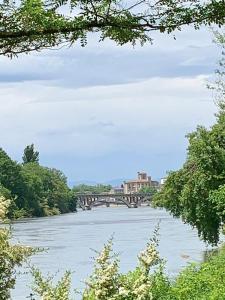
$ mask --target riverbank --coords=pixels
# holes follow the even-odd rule
[[[161,295],[160,300],[221,300],[225,300],[225,245],[223,245],[217,252],[212,254],[208,257],[207,261],[200,264],[193,265],[186,268],[178,275],[175,281],[168,285],[167,282],[161,287],[164,292]]]

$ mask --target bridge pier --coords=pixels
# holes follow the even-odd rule
[[[138,207],[137,203],[130,203],[132,209],[133,208],[138,208]]]
[[[91,210],[91,206],[89,205],[85,205],[85,210]]]

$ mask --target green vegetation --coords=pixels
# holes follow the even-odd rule
[[[16,275],[16,268],[22,265],[23,262],[30,256],[38,251],[33,249],[29,247],[24,247],[18,244],[16,245],[11,245],[9,241],[11,237],[11,233],[10,230],[1,227],[0,230],[0,300],[6,300],[10,299],[10,290],[15,287]],[[2,196],[0,196],[0,221],[4,220],[7,213],[7,210],[11,202]]]
[[[225,54],[223,50],[222,58],[219,65],[219,69],[217,72],[217,78],[213,88],[216,93],[219,109],[216,119],[216,123],[209,129],[199,125],[196,131],[188,135],[189,143],[187,157],[186,161],[181,169],[170,173],[161,191],[155,195],[154,200],[155,205],[164,207],[170,211],[175,217],[181,217],[183,221],[188,223],[197,228],[199,235],[203,240],[213,244],[217,244],[219,240],[220,229],[223,229],[225,220],[225,131],[225,91],[224,86],[225,64]],[[225,35],[216,33],[216,42],[225,50]]]
[[[21,53],[27,53],[31,51],[39,51],[46,48],[50,48],[61,45],[71,46],[80,40],[82,46],[85,46],[87,42],[87,34],[90,32],[96,32],[100,33],[99,40],[102,41],[108,38],[114,40],[117,44],[122,45],[128,43],[134,44],[138,41],[142,44],[148,41],[152,42],[150,32],[155,31],[170,33],[176,30],[181,30],[183,25],[192,25],[196,30],[202,25],[209,25],[216,24],[220,26],[225,24],[224,0],[209,0],[205,1],[197,0],[156,0],[152,1],[144,0],[138,1],[134,0],[126,2],[122,0],[74,0],[70,1],[66,0],[24,0],[14,1],[2,0],[0,7],[0,54],[11,56]]]
[[[51,169],[46,167],[40,166],[38,163],[39,152],[34,151],[34,146],[32,145],[25,148],[23,159],[24,163],[20,164],[14,161],[0,148],[0,195],[12,200],[8,212],[8,217],[10,218],[29,217],[36,216],[38,217],[70,212],[72,211],[76,211],[76,200],[73,192],[68,188],[66,178],[62,172],[55,169]]]
[[[182,300],[191,300],[195,299],[202,300],[220,300],[224,299],[225,291],[225,275],[224,271],[225,261],[225,247],[222,247],[215,256],[215,254],[210,257],[208,261],[199,265],[193,265],[185,269],[176,279],[175,283],[171,285],[171,289],[169,293],[170,298],[163,298],[161,299]]]
[[[51,275],[46,278],[44,278],[40,271],[36,268],[32,268],[31,272],[34,278],[33,291],[36,295],[40,296],[42,300],[68,300],[72,298],[70,298],[71,290],[71,274],[70,272],[66,272],[62,278],[63,279],[59,280],[57,284],[53,283],[53,279]]]
[[[74,193],[75,194],[80,194],[78,193],[86,194],[84,193],[97,194],[106,193],[110,191],[112,187],[111,185],[106,185],[100,184],[93,186],[94,185],[79,184],[81,185],[74,186],[72,190]]]
[[[155,195],[153,194],[157,193],[157,189],[154,187],[142,187],[139,191],[139,193],[150,194]]]
[[[39,152],[34,150],[34,144],[30,144],[32,145],[28,145],[24,150],[24,154],[22,158],[24,164],[34,162],[34,163],[38,163],[39,161]]]

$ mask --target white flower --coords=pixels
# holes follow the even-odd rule
[[[4,220],[6,216],[7,211],[10,204],[10,200],[6,199],[4,198],[6,197],[0,196],[0,220]]]

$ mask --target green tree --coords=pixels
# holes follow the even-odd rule
[[[6,198],[7,199],[11,199],[12,195],[11,196],[11,191],[3,186],[3,185],[0,184],[0,196],[2,196]]]
[[[158,190],[154,187],[153,187],[145,186],[147,187],[142,187],[139,191],[139,193],[150,194],[154,195],[157,191]]]
[[[224,86],[225,64],[224,57],[225,53],[223,51],[217,74],[217,79],[213,87],[216,92],[219,109],[217,116],[216,124],[209,129],[199,125],[196,131],[188,135],[189,144],[186,162],[180,170],[170,173],[161,191],[153,198],[156,205],[166,207],[174,216],[181,217],[186,222],[197,228],[199,235],[206,241],[213,244],[218,243],[219,239],[220,229],[225,225],[225,200],[224,196],[225,182],[225,93]],[[217,33],[216,38],[223,50],[225,46],[225,35]]]
[[[6,0],[3,0],[0,6],[0,54],[12,56],[21,53],[27,53],[34,50],[39,51],[45,48],[50,48],[61,45],[66,45],[70,46],[80,39],[82,47],[87,43],[87,32],[96,32],[100,33],[99,40],[102,41],[107,38],[114,40],[117,44],[122,45],[126,43],[130,43],[134,44],[138,41],[142,44],[148,41],[152,42],[151,31],[157,31],[170,33],[177,29],[180,30],[183,25],[193,25],[196,30],[202,25],[207,25],[216,24],[220,26],[224,25],[225,17],[224,4],[224,0],[209,0],[205,1],[197,0],[155,0],[151,1],[145,0],[133,0],[126,2],[119,0],[74,0],[70,1],[66,0],[20,0],[15,2]]]
[[[59,209],[60,213],[67,213],[71,211],[76,211],[76,200],[67,185],[67,180],[64,174],[60,171],[56,169],[52,169],[46,168],[47,177],[46,178],[46,185],[47,183],[49,194],[48,192],[47,198],[49,206],[53,205],[57,208]]]
[[[223,224],[222,215],[218,215],[218,211],[211,194],[225,184],[225,147],[220,144],[220,139],[225,137],[225,125],[218,131],[217,124],[209,130],[203,127],[199,127],[195,132],[189,135],[189,144],[187,160],[181,170],[170,173],[160,193],[155,195],[155,203],[161,204],[172,212],[176,216],[181,216],[184,221],[197,228],[200,236],[206,241],[213,243],[217,243],[219,239],[219,229]]]
[[[76,211],[76,196],[74,192],[70,190],[67,184],[67,180],[65,176],[61,171],[40,166],[37,162],[38,160],[38,153],[28,146],[28,151],[25,151],[24,161],[26,162],[21,165],[14,161],[0,148],[0,195],[11,199],[11,203],[8,212],[8,217],[13,218],[51,215]]]
[[[33,144],[26,146],[26,148],[24,150],[24,154],[22,158],[23,160],[23,162],[24,164],[32,162],[38,163],[39,161],[39,152],[34,150],[34,144]]]
[[[72,193],[67,185],[66,178],[64,174],[59,170],[47,168],[39,165],[35,163],[27,163],[22,168],[22,175],[24,179],[26,186],[26,190],[24,191],[25,197],[27,200],[26,207],[29,212],[30,216],[42,216],[62,213],[66,213],[72,211],[76,211],[76,199],[74,198]]]
[[[24,192],[25,187],[23,179],[21,173],[21,166],[16,162],[11,159],[4,150],[0,148],[0,181],[1,187],[6,189],[10,192],[12,197],[9,197],[15,199],[15,203],[16,205],[19,209],[23,207],[24,207],[25,203]],[[5,195],[4,192],[3,195]]]

